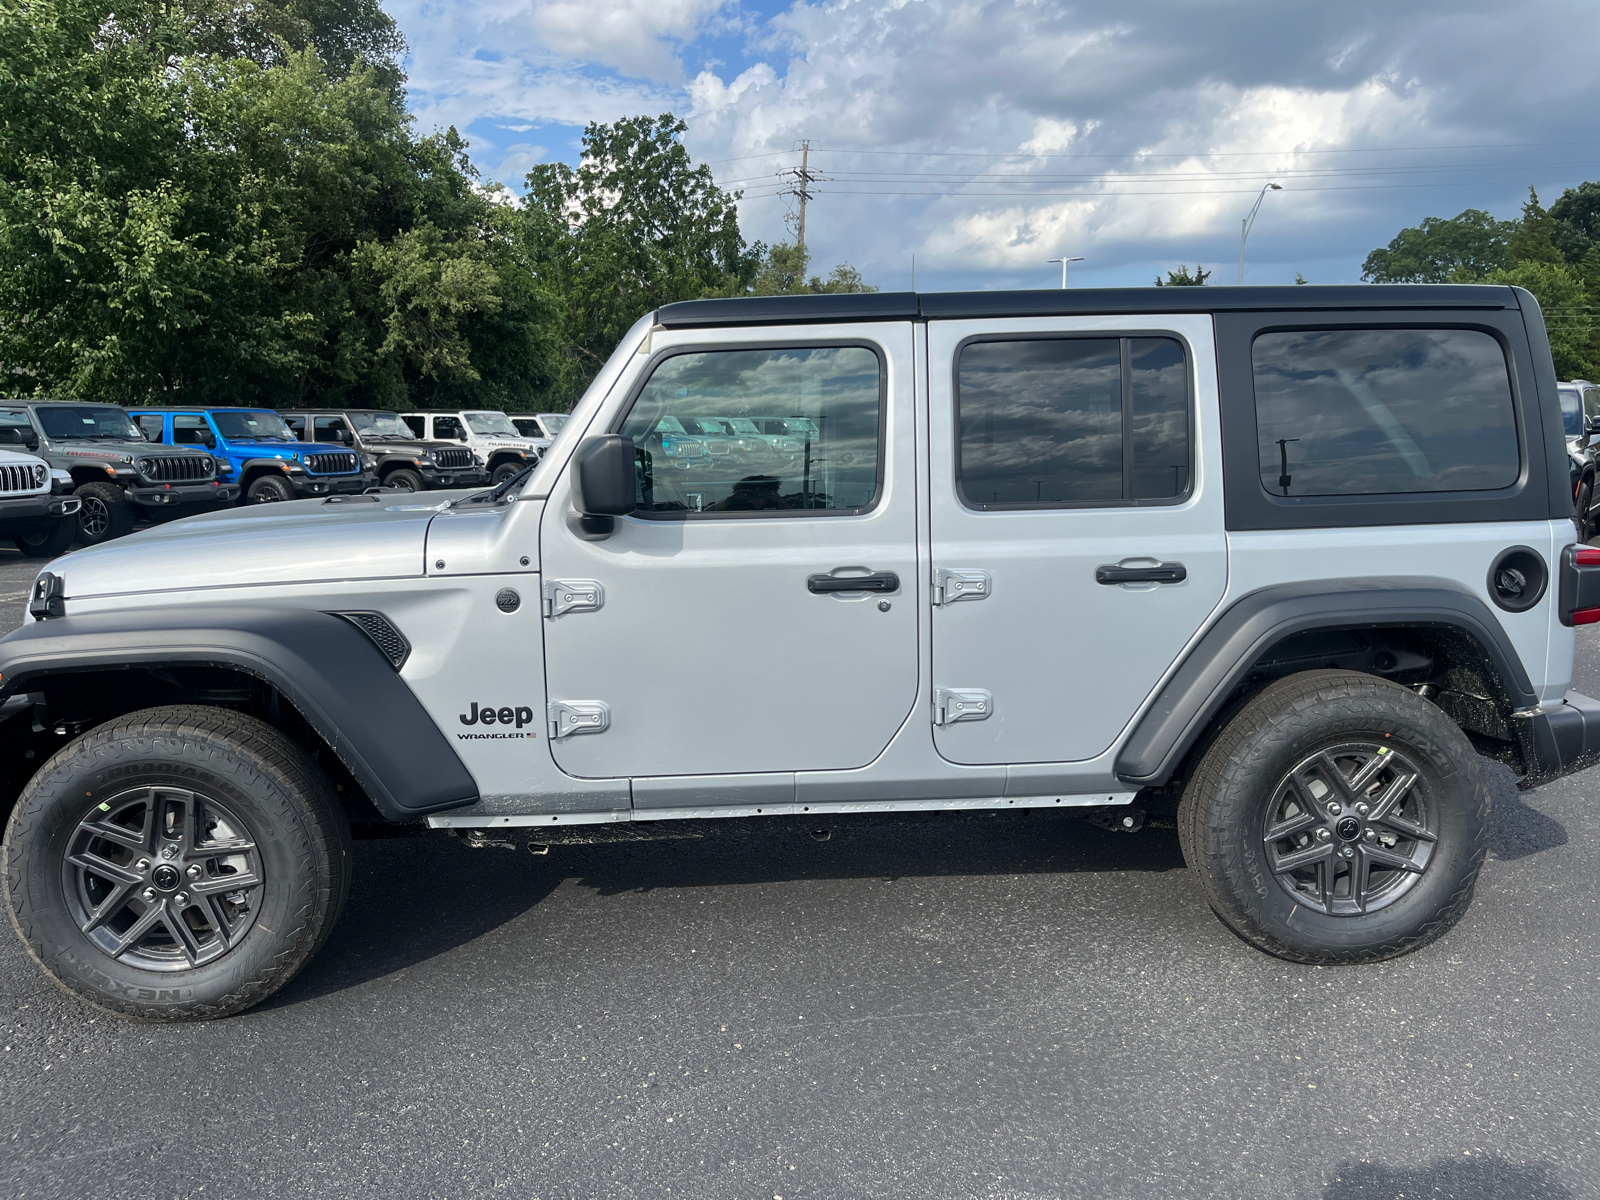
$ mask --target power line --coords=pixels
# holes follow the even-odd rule
[[[990,171],[969,173],[938,172],[840,171],[830,179],[842,182],[891,182],[901,179],[915,179],[932,181],[1059,180],[1082,182],[1112,181],[1117,182],[1142,181],[1259,179],[1261,171],[1130,172],[1126,171],[1091,174],[1070,174]],[[1455,164],[1409,166],[1286,169],[1272,172],[1281,178],[1375,177],[1393,175],[1420,174],[1555,171],[1589,171],[1600,170],[1595,164],[1570,163],[1544,164],[1477,165]],[[760,175],[720,181],[719,186],[730,187],[767,180],[770,176]]]
[[[797,242],[798,249],[804,254],[807,204],[812,195],[811,185],[817,182],[826,182],[827,178],[811,172],[809,168],[810,142],[806,139],[802,144],[802,161],[800,167],[786,169],[776,172],[779,179],[790,181],[786,187],[772,194],[789,195],[797,197],[799,202],[798,215]]]

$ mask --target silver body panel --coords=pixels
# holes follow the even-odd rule
[[[1117,749],[1182,656],[1235,598],[1275,583],[1382,575],[1431,576],[1480,590],[1493,554],[1521,542],[1557,558],[1574,533],[1565,521],[1224,533],[1216,368],[1209,316],[1153,316],[982,321],[983,332],[1169,331],[1189,348],[1195,406],[1195,486],[1183,503],[1150,508],[978,513],[961,509],[952,489],[951,356],[976,321],[667,331],[640,320],[590,387],[514,501],[450,507],[463,493],[339,505],[309,501],[207,514],[156,528],[58,562],[73,612],[152,605],[262,602],[323,610],[374,609],[388,615],[414,648],[400,673],[454,745],[481,790],[479,804],[429,818],[436,827],[486,827],[721,816],[1121,804],[1133,799],[1111,770]],[[684,521],[620,518],[611,537],[592,541],[574,532],[568,464],[582,438],[615,428],[634,386],[666,349],[837,340],[875,344],[887,363],[883,482],[876,506],[856,516]],[[1570,685],[1573,633],[1552,617],[1553,594],[1525,614],[1498,614],[1543,701],[1557,702]],[[1132,558],[1182,561],[1191,573],[1183,586],[1094,585],[1093,566]],[[805,576],[845,567],[896,571],[902,588],[887,596],[808,593]],[[552,702],[604,704],[610,723],[601,734],[550,738],[544,715]],[[995,701],[988,719],[934,726],[935,688],[985,689]],[[931,607],[931,585],[937,568],[988,573],[984,598]],[[592,602],[544,615],[546,583],[599,584]],[[541,718],[517,729],[468,721],[473,709],[526,708]]]

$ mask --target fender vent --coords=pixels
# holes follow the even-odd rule
[[[407,640],[387,617],[380,613],[371,611],[355,611],[351,612],[339,612],[332,614],[346,619],[364,632],[389,660],[397,671],[401,669],[412,648]]]

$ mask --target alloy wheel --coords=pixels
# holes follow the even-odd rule
[[[81,497],[82,502],[80,510],[80,525],[85,535],[90,538],[99,538],[107,532],[110,524],[110,515],[108,507],[100,497],[90,494]]]

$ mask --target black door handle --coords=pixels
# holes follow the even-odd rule
[[[897,574],[893,572],[876,572],[867,575],[857,576],[839,576],[824,574],[814,574],[807,577],[807,586],[809,591],[816,594],[847,592],[894,592],[899,590],[900,582]]]
[[[1146,582],[1165,583],[1176,583],[1184,581],[1187,575],[1186,569],[1182,563],[1163,563],[1157,566],[1141,567],[1123,567],[1115,565],[1103,565],[1096,568],[1095,576],[1097,583],[1109,585]]]

